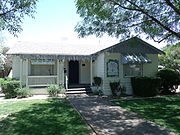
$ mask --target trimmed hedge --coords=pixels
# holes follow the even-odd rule
[[[5,98],[12,98],[17,97],[18,93],[17,92],[17,88],[20,88],[20,81],[9,79],[6,80],[6,79],[2,80],[1,81],[2,93],[4,93],[5,94]]]
[[[158,94],[158,90],[160,86],[160,78],[150,77],[132,77],[131,80],[131,82],[133,90],[134,95],[139,96],[148,97],[152,96],[156,96]]]

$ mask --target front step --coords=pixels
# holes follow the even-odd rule
[[[68,89],[66,90],[66,94],[81,94],[92,93],[91,89],[89,88],[70,88],[72,89]]]

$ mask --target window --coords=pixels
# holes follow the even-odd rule
[[[31,63],[31,75],[38,76],[43,76],[56,75],[57,71],[55,70],[57,70],[55,61],[41,60],[32,60]]]
[[[53,65],[31,65],[31,75],[41,76],[46,75],[44,76],[49,75],[55,75],[55,66]]]
[[[142,76],[142,64],[124,64],[123,66],[124,76],[127,77],[138,76]]]

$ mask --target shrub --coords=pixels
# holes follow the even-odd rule
[[[64,94],[65,93],[65,89],[64,89],[63,85],[59,84],[61,85],[52,84],[48,86],[47,90],[49,95],[52,96],[58,96],[58,94]]]
[[[101,77],[94,77],[93,80],[94,78],[94,82],[96,86],[100,86],[102,82],[102,81]]]
[[[133,90],[134,95],[141,96],[145,97],[154,96],[158,94],[158,90],[160,86],[160,78],[150,77],[132,77],[131,80],[131,82]]]
[[[17,88],[17,96],[21,98],[32,96],[32,94],[29,88],[23,87],[25,88]]]
[[[158,70],[157,76],[161,78],[161,83],[160,88],[161,92],[169,94],[177,88],[173,87],[176,86],[180,85],[180,73],[177,72],[173,70],[169,69],[163,69],[159,71]]]
[[[18,93],[17,95],[17,88],[20,88],[20,81],[13,80],[7,79],[9,80],[4,79],[3,81],[1,80],[2,93],[6,94],[5,95],[5,98],[12,98],[17,97]]]
[[[120,82],[119,81],[117,82],[110,82],[110,85],[109,83],[112,93],[113,96],[117,96],[117,93],[120,92]]]

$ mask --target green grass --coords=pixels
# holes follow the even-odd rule
[[[113,103],[122,107],[128,110],[132,111],[149,120],[155,122],[155,123],[164,127],[179,134],[180,134],[180,97],[172,96],[163,96],[165,97],[156,98],[140,99],[130,100],[114,101]]]
[[[47,100],[35,100],[23,101],[9,102],[11,101],[5,102],[0,102],[0,135],[73,135],[77,134],[80,135],[88,135],[92,133],[90,129],[85,123],[80,116],[73,108],[70,104],[66,99],[49,99]],[[9,115],[7,117],[3,118],[1,117],[5,115]]]

